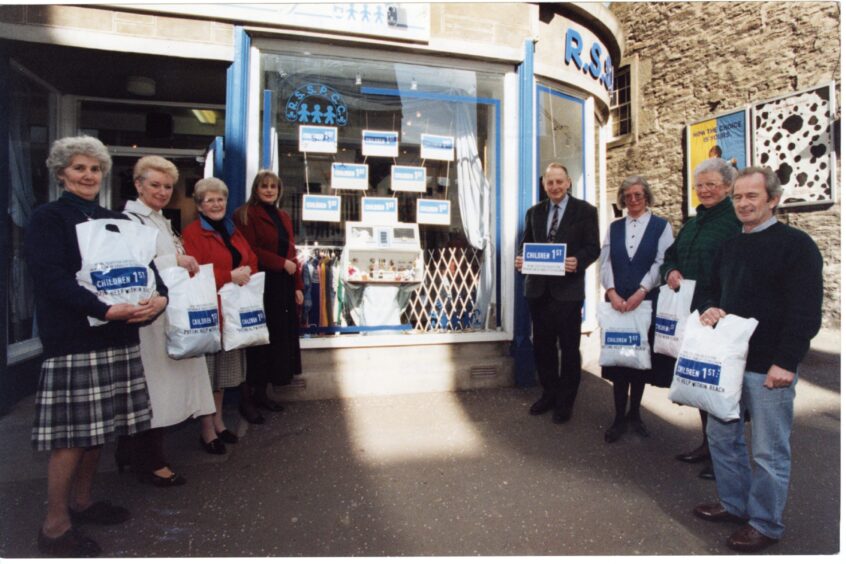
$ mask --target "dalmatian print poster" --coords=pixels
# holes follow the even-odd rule
[[[780,98],[759,103],[753,106],[754,162],[760,166],[769,166],[779,176],[784,190],[779,207],[800,206],[834,202],[835,196],[833,187],[834,175],[832,117],[833,85],[827,85]]]

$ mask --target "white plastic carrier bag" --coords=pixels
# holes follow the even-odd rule
[[[149,265],[156,253],[156,238],[159,234],[156,229],[121,219],[98,219],[76,224],[76,231],[82,264],[75,276],[79,285],[95,294],[101,302],[110,305],[125,303],[136,305],[151,298],[156,288],[155,275]],[[108,321],[87,317],[91,326],[103,325]]]
[[[626,313],[615,311],[609,302],[599,302],[597,315],[601,331],[601,346],[599,364],[606,367],[617,366],[646,370],[651,369],[651,353],[648,341],[648,333],[651,322],[652,306],[651,301],[645,301],[636,309]]]
[[[178,266],[162,269],[160,275],[169,290],[169,300],[166,311],[165,330],[168,356],[174,359],[190,358],[218,352],[221,347],[221,340],[217,294],[212,264],[200,265],[200,271],[191,277],[186,269]]]
[[[728,315],[712,327],[701,324],[699,311],[694,311],[685,322],[684,337],[676,364],[668,398],[673,402],[699,408],[724,421],[738,420],[740,416],[739,406],[749,341],[758,324],[756,319]]]
[[[223,349],[227,351],[269,343],[269,334],[266,322],[263,300],[265,281],[265,273],[259,272],[252,275],[249,282],[241,287],[231,282],[224,285],[219,291],[223,321]]]
[[[685,323],[690,314],[690,308],[692,303],[696,282],[692,280],[681,280],[679,291],[675,291],[666,285],[660,286],[656,309],[654,344],[654,352],[677,358],[684,333]]]

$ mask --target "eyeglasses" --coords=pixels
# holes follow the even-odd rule
[[[218,204],[225,203],[227,199],[220,197],[222,198],[210,198],[204,199],[201,203],[205,205],[210,204]]]
[[[624,196],[624,200],[636,201],[640,201],[644,199],[645,195],[642,193],[632,193],[630,194],[625,194]]]
[[[706,182],[708,183],[695,184],[695,188],[697,191],[708,190],[710,191],[714,189],[723,185],[722,183]]]

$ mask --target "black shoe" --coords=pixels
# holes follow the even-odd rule
[[[693,450],[682,454],[676,455],[675,459],[679,461],[692,464],[710,460],[710,454],[707,447],[700,446]]]
[[[627,429],[627,422],[624,420],[615,420],[611,427],[606,430],[604,435],[604,439],[606,443],[611,443],[615,442],[620,439]]]
[[[650,436],[648,431],[640,417],[632,417],[628,417],[628,422],[634,432],[638,435],[645,438]]]
[[[126,467],[131,467],[131,458],[129,438],[126,436],[120,436],[117,441],[114,456],[117,469],[121,475]]]
[[[241,416],[251,424],[261,425],[265,423],[265,419],[255,407],[242,404],[239,407],[239,412]]]
[[[711,480],[715,480],[715,476],[712,464],[708,463],[702,470],[698,475],[700,479]]]
[[[267,410],[273,412],[281,412],[285,409],[283,405],[273,400],[266,396],[262,397],[253,397],[253,404],[259,408]]]
[[[151,472],[148,474],[139,474],[138,477],[139,482],[145,483],[149,483],[157,487],[167,487],[180,486],[187,483],[186,479],[182,476],[174,472],[167,478],[159,476]]]
[[[101,547],[93,540],[72,527],[59,537],[53,538],[47,537],[40,528],[37,540],[37,546],[40,553],[54,557],[69,558],[78,558],[95,557],[101,553]]]
[[[218,437],[223,443],[230,444],[235,444],[239,442],[239,438],[233,433],[227,429],[225,429],[221,432],[217,433]]]
[[[554,405],[554,399],[547,396],[542,396],[541,398],[532,404],[529,411],[531,415],[540,415],[545,413],[553,409]]]
[[[553,422],[557,424],[562,424],[567,422],[571,419],[572,415],[572,407],[566,406],[568,407],[562,407],[556,408],[553,417]]]
[[[205,440],[200,436],[200,442],[201,446],[208,454],[217,455],[222,455],[226,454],[226,448],[220,439],[216,438],[209,442],[205,442]]]
[[[70,508],[68,510],[72,524],[79,524],[88,523],[102,525],[112,525],[122,523],[126,521],[130,518],[130,514],[129,510],[123,507],[113,505],[107,501],[98,501],[93,503],[83,510],[77,511]]]

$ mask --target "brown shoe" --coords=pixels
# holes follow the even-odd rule
[[[714,522],[723,522],[746,523],[747,519],[732,514],[725,509],[719,502],[700,504],[693,509],[693,514],[697,517],[704,520]]]
[[[754,553],[759,552],[778,542],[779,539],[771,538],[761,533],[751,526],[746,524],[731,535],[726,542],[729,548],[738,552],[749,553]]]

